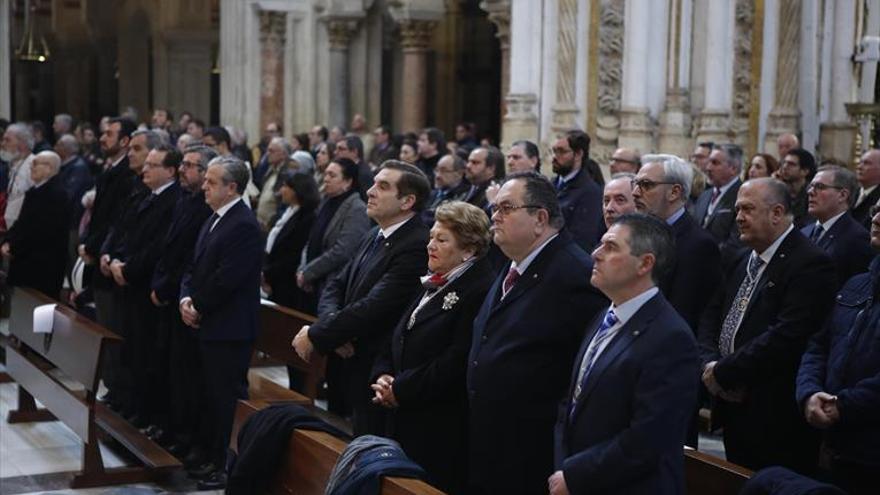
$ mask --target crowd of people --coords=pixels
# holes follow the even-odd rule
[[[35,288],[68,303],[125,339],[105,357],[105,403],[185,462],[202,489],[225,486],[224,465],[236,400],[247,397],[247,372],[257,332],[260,297],[317,316],[316,323],[294,330],[291,345],[304,360],[325,355],[327,409],[351,421],[354,433],[390,436],[428,473],[428,481],[448,493],[684,493],[682,445],[698,448],[699,408],[711,408],[712,427],[722,430],[727,460],[756,471],[776,465],[856,494],[872,492],[880,457],[880,311],[877,304],[880,240],[880,149],[866,151],[854,173],[845,163],[818,162],[791,134],[778,138],[779,157],[759,153],[748,160],[734,143],[699,143],[690,158],[618,148],[609,162],[610,179],[590,156],[590,136],[579,130],[567,131],[550,142],[551,174],[542,175],[540,146],[525,139],[503,150],[478,139],[473,124],[459,124],[451,141],[436,127],[398,135],[386,124],[369,131],[361,115],[353,117],[350,130],[320,126],[289,136],[273,121],[253,149],[238,129],[206,125],[186,112],[176,123],[166,109],[156,109],[147,124],[131,113],[101,120],[97,128],[58,114],[49,134],[41,123],[4,123],[0,166],[3,254],[9,285]],[[290,387],[301,388],[304,377],[289,369]]]

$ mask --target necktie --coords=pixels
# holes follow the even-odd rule
[[[214,223],[219,217],[215,212],[203,225],[199,235],[197,239],[195,252],[197,254],[202,253],[201,252],[204,247],[204,243],[212,228]]]
[[[736,332],[748,305],[752,293],[757,283],[759,270],[764,263],[762,259],[753,252],[748,262],[746,276],[743,280],[737,292],[733,302],[723,322],[721,332],[719,338],[719,349],[721,353],[725,357],[733,353],[735,336]]]
[[[520,275],[518,271],[515,268],[511,267],[508,273],[503,282],[502,289],[502,300],[512,288],[514,286]]]
[[[607,331],[620,321],[613,310],[609,309],[604,318],[600,326],[590,343],[581,363],[572,401],[571,404],[571,411],[573,411],[577,400],[581,393],[591,369],[595,363],[599,350],[604,342],[610,338],[612,334]]]
[[[213,213],[211,217],[209,217],[208,224],[208,233],[212,232],[214,227],[215,227],[215,222],[221,217],[216,213],[217,212]]]
[[[710,201],[710,204],[714,204],[719,197],[720,195],[720,188],[716,187],[714,187]]]
[[[817,244],[819,240],[824,233],[825,230],[821,224],[817,224],[812,232],[810,236],[810,240],[813,244]]]
[[[149,194],[140,204],[138,208],[138,213],[142,212],[151,206],[157,199],[158,195],[154,194]]]
[[[380,232],[378,236],[374,238],[372,242],[365,252],[360,261],[358,267],[359,269],[369,260],[376,254],[377,248],[385,239],[384,235]]]
[[[565,183],[565,180],[561,177],[560,176],[557,180],[556,187],[557,191],[561,191],[564,187]]]

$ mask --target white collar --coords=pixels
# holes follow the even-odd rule
[[[845,214],[846,214],[848,210],[845,210],[837,215],[836,215],[825,222],[821,223],[817,221],[817,224],[823,228],[823,231],[827,233],[831,228],[837,221],[839,219]]]
[[[167,183],[152,191],[152,194],[157,196],[173,185],[176,181],[172,180]]]
[[[758,255],[764,262],[765,266],[769,264],[779,247],[783,241],[791,232],[794,228],[793,222],[768,248]]]
[[[397,231],[401,227],[414,216],[410,216],[410,217],[398,223],[392,225],[384,229],[380,228],[379,231],[386,240]]]
[[[637,313],[639,309],[659,292],[658,288],[654,286],[626,301],[617,307],[612,303],[609,309],[613,310],[618,319],[618,325],[623,326]]]
[[[736,176],[726,184],[718,188],[719,189],[719,193],[718,197],[720,200],[720,197],[724,195],[739,179],[739,178],[740,177]]]
[[[242,196],[240,196],[221,207],[214,212],[218,215],[218,220],[224,216],[235,204],[242,200]]]
[[[519,263],[511,260],[511,267],[517,270],[520,275],[524,274],[533,260],[537,257],[547,244],[557,237],[559,234],[558,232],[552,236],[545,241],[531,252]]]
[[[113,162],[110,168],[116,167],[123,159],[127,157],[127,153],[123,153],[120,158]]]

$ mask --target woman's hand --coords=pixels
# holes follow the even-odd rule
[[[394,408],[399,406],[394,395],[392,384],[394,380],[393,376],[386,374],[379,377],[371,387],[374,391],[375,395],[372,402],[387,408]]]

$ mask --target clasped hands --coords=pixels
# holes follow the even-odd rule
[[[718,361],[712,361],[705,366],[702,376],[702,381],[712,395],[720,397],[729,402],[741,403],[745,398],[745,390],[741,388],[733,391],[726,390],[720,386],[714,375],[714,368],[717,362]]]
[[[292,341],[291,344],[301,359],[306,362],[310,362],[312,354],[314,353],[315,348],[308,335],[309,325],[304,325],[298,332]],[[351,357],[356,353],[352,343],[349,342],[335,349],[335,353],[339,356],[346,359]]]
[[[185,324],[195,329],[199,329],[201,315],[195,308],[191,298],[186,298],[181,302],[179,307],[182,319]]]
[[[393,376],[387,374],[383,374],[377,378],[376,382],[370,386],[376,395],[372,398],[372,402],[387,408],[393,408],[398,407],[398,403],[394,394],[392,384],[394,380]]]
[[[837,401],[837,397],[824,392],[817,392],[810,396],[804,407],[805,420],[812,426],[821,429],[827,429],[839,421],[840,417]]]

